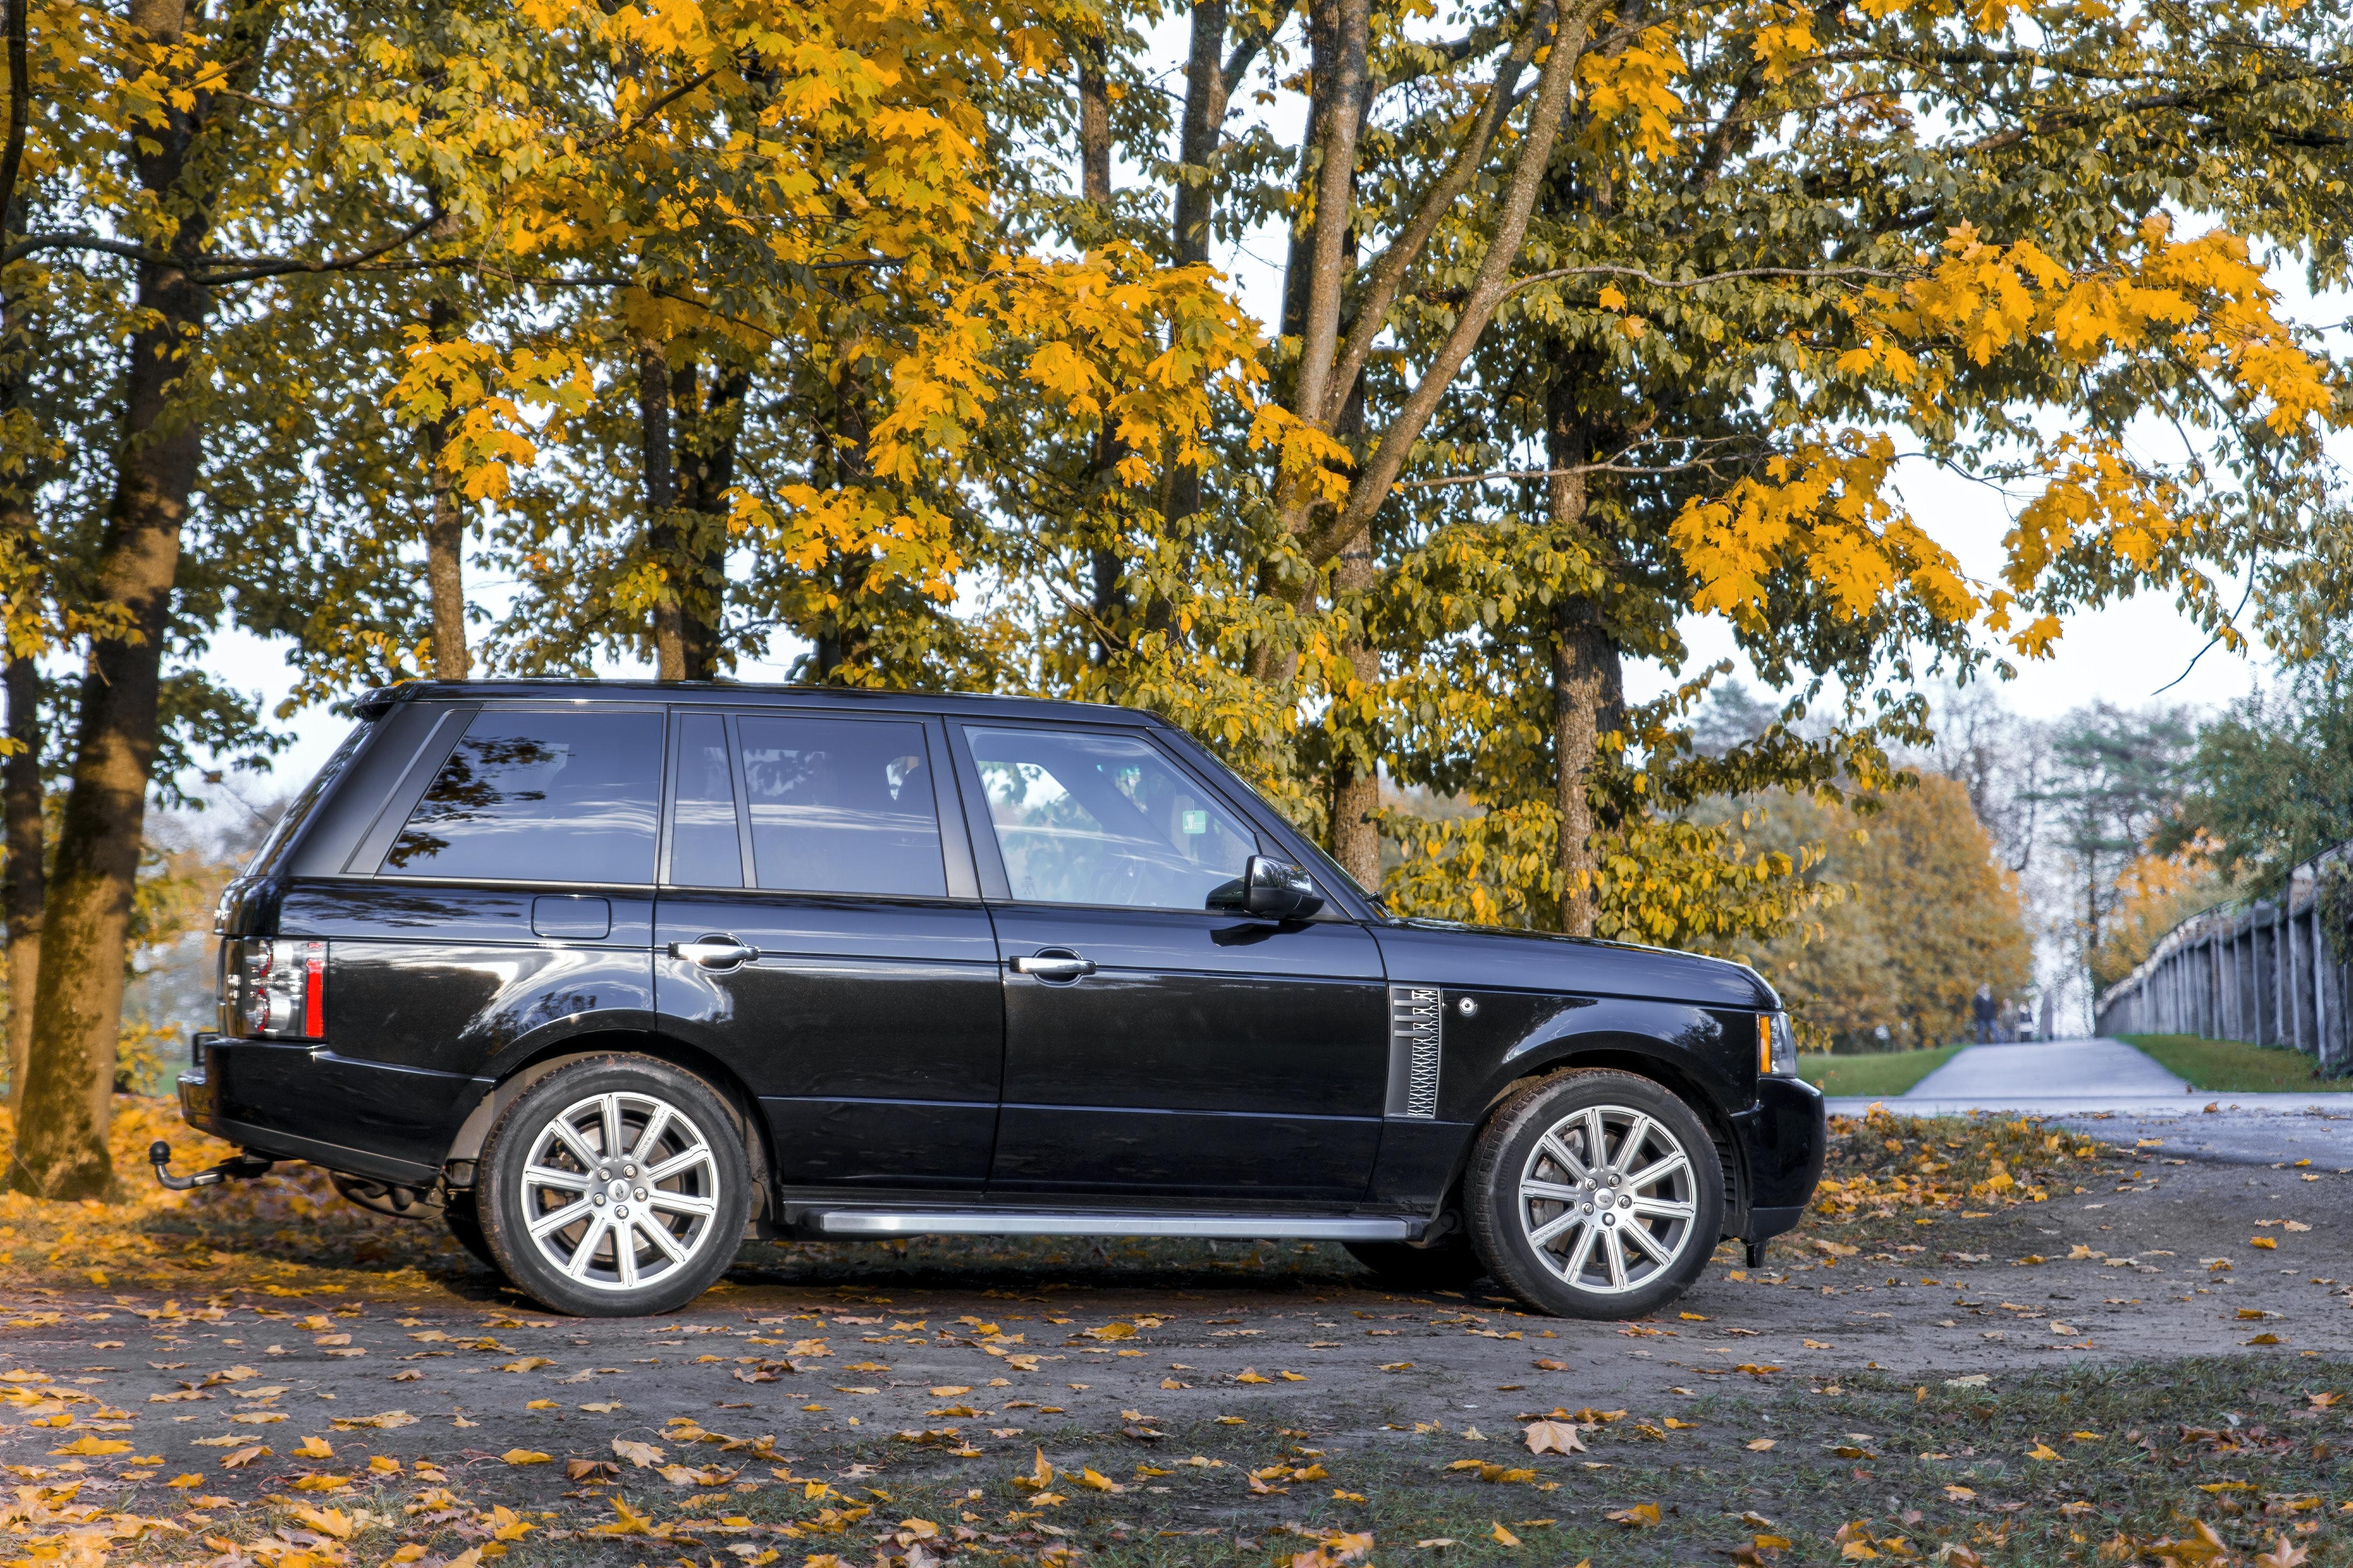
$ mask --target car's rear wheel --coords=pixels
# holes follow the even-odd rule
[[[1483,1278],[1488,1270],[1465,1235],[1459,1231],[1430,1246],[1416,1246],[1395,1242],[1345,1242],[1343,1247],[1360,1263],[1376,1274],[1385,1285],[1406,1290],[1440,1290],[1460,1289]]]
[[[1681,1100],[1655,1081],[1613,1069],[1575,1069],[1540,1079],[1500,1107],[1479,1137],[1467,1183],[1466,1205],[1472,1243],[1496,1279],[1532,1307],[1555,1315],[1600,1319],[1641,1317],[1683,1296],[1705,1266],[1719,1237],[1724,1207],[1724,1178],[1716,1150],[1699,1117]]]
[[[668,1312],[698,1296],[722,1275],[736,1253],[750,1208],[748,1162],[733,1118],[717,1094],[702,1079],[649,1056],[616,1055],[572,1062],[535,1083],[506,1108],[484,1142],[475,1206],[498,1265],[514,1284],[552,1310],[578,1315],[623,1316]]]

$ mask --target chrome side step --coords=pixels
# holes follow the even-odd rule
[[[856,1237],[896,1237],[923,1236],[1040,1236],[1258,1240],[1412,1241],[1427,1224],[1419,1218],[1299,1215],[1139,1213],[827,1208],[805,1211],[800,1221],[824,1235]]]

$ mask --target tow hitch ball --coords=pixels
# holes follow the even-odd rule
[[[169,1169],[172,1153],[170,1145],[162,1140],[151,1143],[148,1158],[159,1184],[171,1190],[181,1191],[217,1184],[231,1179],[245,1180],[259,1177],[270,1170],[273,1161],[248,1154],[240,1154],[187,1177],[174,1175]]]

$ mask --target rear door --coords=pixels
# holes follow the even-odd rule
[[[991,926],[978,894],[955,783],[944,775],[945,736],[935,719],[898,714],[846,716],[816,709],[708,710],[677,709],[672,800],[656,934],[657,1003],[665,1032],[729,1062],[756,1093],[773,1135],[778,1179],[786,1187],[978,1189],[989,1170],[1002,1061],[1002,1018]]]
[[[1382,961],[1370,933],[1344,918],[1273,924],[1207,909],[1205,900],[1263,848],[1244,817],[1140,729],[956,724],[1004,972],[1007,1065],[991,1192],[1356,1200],[1365,1194],[1377,1151],[1386,1095],[1389,1019]]]

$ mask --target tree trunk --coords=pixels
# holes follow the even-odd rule
[[[1097,242],[1111,236],[1113,226],[1113,146],[1103,38],[1098,34],[1077,42],[1079,107],[1078,131],[1082,197],[1091,209],[1092,233],[1087,237]],[[1090,656],[1098,666],[1107,663],[1119,642],[1127,605],[1124,559],[1109,538],[1090,549],[1091,611],[1093,620]],[[1107,503],[1120,487],[1115,469],[1125,452],[1107,422],[1097,432],[1090,468],[1089,496],[1107,514],[1100,526],[1107,536],[1114,528],[1115,510]]]
[[[142,189],[182,213],[169,260],[140,262],[137,274],[141,328],[130,341],[115,482],[95,574],[98,599],[121,606],[130,635],[98,641],[88,661],[71,780],[44,909],[39,971],[23,1113],[9,1186],[41,1197],[76,1199],[103,1195],[112,1180],[107,1137],[132,910],[148,784],[156,749],[162,668],[183,524],[201,461],[200,427],[182,370],[211,303],[185,265],[203,247],[226,156],[190,156],[217,99],[206,90],[173,110],[164,125],[140,125],[131,153]],[[269,12],[237,9],[207,27],[216,57],[236,62],[231,80],[246,87],[260,73]],[[186,18],[185,0],[132,0],[127,25],[164,54],[182,47]]]
[[[433,677],[442,680],[465,680],[470,673],[463,576],[465,521],[454,476],[441,465],[441,456],[451,430],[447,418],[426,427],[431,513],[427,528],[427,577],[431,619]],[[436,299],[428,308],[428,327],[437,341],[447,336],[455,314],[446,300]]]
[[[39,671],[32,655],[9,651],[5,667],[6,733],[14,748],[0,767],[0,926],[5,928],[8,994],[6,1027],[7,1106],[12,1113],[20,1110],[28,1072],[45,879]],[[5,140],[0,143],[0,242],[13,240],[23,226],[16,196],[29,116],[28,0],[5,0],[5,32],[10,87]],[[0,511],[0,532],[29,558],[38,537],[31,475],[7,475]],[[0,355],[8,366],[0,384],[0,412],[14,413],[24,391],[16,356],[26,350],[23,310],[18,300],[0,294]],[[29,572],[33,562],[20,558],[17,569]]]
[[[1340,714],[1338,700],[1325,720],[1334,735],[1330,795],[1330,840],[1333,858],[1366,890],[1377,892],[1381,885],[1380,844],[1376,814],[1379,806],[1377,758],[1359,722]],[[1362,535],[1345,549],[1335,564],[1333,597],[1337,604],[1360,605],[1377,582],[1370,539]],[[1343,645],[1343,653],[1352,668],[1354,680],[1362,690],[1369,691],[1379,683],[1382,672],[1378,654],[1361,635],[1353,635]]]
[[[45,885],[45,835],[38,670],[33,657],[19,655],[7,659],[5,674],[7,734],[15,748],[0,766],[0,822],[5,822],[5,860],[0,862],[0,915],[5,915],[9,1005],[7,1022],[8,1107],[13,1113],[22,1107],[29,1061]]]
[[[675,504],[680,514],[692,516],[691,539],[678,539],[679,557],[671,570],[679,595],[681,679],[714,680],[721,671],[725,600],[726,519],[733,478],[743,404],[749,392],[749,374],[735,371],[716,383],[706,403],[701,390],[701,367],[692,359],[671,374],[670,404],[678,433],[675,465]]]
[[[1208,168],[1220,146],[1230,91],[1230,78],[1222,57],[1229,26],[1229,0],[1197,0],[1192,6],[1186,94],[1180,120],[1179,170],[1172,212],[1171,262],[1176,266],[1206,264],[1209,258],[1215,203]],[[1195,465],[1176,465],[1169,471],[1162,510],[1172,525],[1201,510],[1201,475]]]
[[[865,571],[853,558],[840,558],[834,563],[836,605],[821,618],[812,638],[817,678],[823,682],[840,682],[844,667],[867,656],[871,643],[862,620]],[[870,434],[869,414],[860,367],[851,354],[843,353],[839,374],[833,389],[832,426],[827,457],[834,484],[846,488],[865,486],[873,477],[867,455]]]
[[[676,528],[670,514],[674,503],[670,396],[671,373],[662,344],[648,338],[636,345],[636,363],[640,433],[641,470],[647,517],[647,551],[662,574],[651,616],[658,679],[686,679],[683,620],[676,581],[671,576],[678,556]]]
[[[1609,635],[1599,603],[1584,593],[1565,593],[1554,602],[1549,628],[1561,929],[1571,935],[1592,936],[1596,913],[1592,876],[1599,867],[1591,842],[1596,826],[1588,787],[1602,738],[1623,722],[1623,682],[1620,653]],[[1558,374],[1546,393],[1546,467],[1556,471],[1588,462],[1591,446],[1573,375]],[[1586,522],[1588,499],[1586,475],[1555,472],[1547,482],[1547,519],[1556,542],[1596,542]]]

